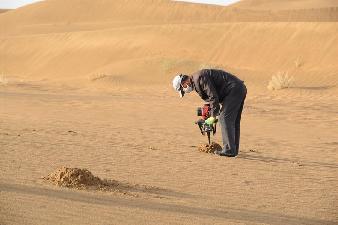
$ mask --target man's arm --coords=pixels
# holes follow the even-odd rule
[[[219,115],[219,108],[220,110],[218,94],[217,93],[214,85],[210,79],[210,77],[208,76],[201,76],[201,78],[200,82],[201,86],[208,97],[207,99],[204,99],[209,102],[211,110],[210,114],[211,114],[212,117],[215,117]]]

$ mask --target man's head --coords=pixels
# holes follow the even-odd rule
[[[173,87],[175,90],[179,92],[181,99],[186,93],[190,93],[193,89],[192,82],[189,76],[181,74],[176,76],[175,76],[173,80]]]

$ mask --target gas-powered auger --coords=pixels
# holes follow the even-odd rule
[[[216,132],[216,125],[218,120],[216,119],[214,124],[212,125],[206,124],[205,121],[206,120],[211,116],[210,113],[210,105],[208,104],[206,104],[202,107],[198,107],[197,110],[197,116],[199,116],[203,117],[194,123],[198,125],[202,135],[203,135],[207,134],[208,140],[209,146],[210,144],[210,133],[212,132],[214,136]]]

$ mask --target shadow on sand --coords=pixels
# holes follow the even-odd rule
[[[258,155],[253,155],[243,152],[239,154],[237,158],[243,159],[246,160],[263,162],[270,163],[297,163],[301,166],[310,166],[315,167],[313,166],[324,167],[334,169],[338,169],[338,164],[321,162],[311,161],[303,161],[293,160],[286,158],[281,158],[273,157]]]
[[[289,87],[290,89],[294,89],[309,90],[326,90],[336,87],[336,85],[326,85],[324,86],[299,86]]]
[[[110,206],[118,206],[152,211],[156,212],[175,213],[197,217],[204,216],[223,219],[243,221],[246,223],[264,223],[278,225],[283,225],[287,224],[292,225],[299,225],[303,224],[310,225],[321,224],[332,225],[337,223],[333,221],[329,221],[311,218],[306,218],[288,215],[287,215],[242,209],[238,209],[227,207],[214,209],[180,205],[156,202],[143,199],[135,199],[120,198],[112,196],[101,196],[99,195],[95,196],[84,192],[80,192],[64,190],[55,190],[18,184],[10,184],[0,183],[0,192],[7,192],[19,194],[31,195],[35,197],[46,197],[52,199],[57,199],[69,201],[74,201],[87,204]]]

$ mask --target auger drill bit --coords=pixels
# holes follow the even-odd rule
[[[211,144],[210,141],[210,132],[207,132],[208,141],[209,145]]]

